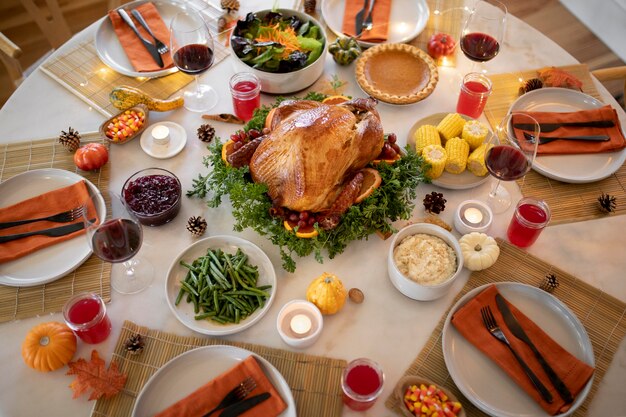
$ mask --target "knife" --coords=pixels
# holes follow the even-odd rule
[[[46,229],[18,234],[0,236],[0,243],[3,243],[31,236],[38,235],[43,235],[53,237],[58,237],[62,236],[84,229],[84,222],[74,223],[72,224],[54,228]],[[91,222],[95,222],[95,219],[92,219]]]
[[[264,393],[251,397],[227,407],[220,415],[220,417],[236,417],[240,415],[271,397],[271,394],[268,392],[264,392]]]
[[[363,25],[364,17],[366,10],[368,2],[368,0],[365,0],[364,3],[363,8],[356,14],[355,21],[355,26],[356,34],[357,36],[362,35],[361,34],[363,30]]]
[[[499,309],[503,316],[505,323],[513,335],[524,342],[529,346],[561,397],[566,403],[572,402],[573,398],[568,388],[545,360],[523,329],[511,311],[505,299],[500,294],[496,294],[496,302]]]
[[[132,29],[136,36],[140,39],[147,50],[159,66],[159,67],[163,68],[164,66],[163,60],[157,50],[156,46],[144,38],[139,32],[137,28],[131,18],[126,11],[122,8],[116,10],[121,17],[128,25]]]
[[[595,127],[599,128],[612,127],[616,124],[611,120],[602,120],[600,121],[578,122],[550,123],[540,123],[540,132],[545,133],[551,132],[561,127]],[[521,123],[519,124],[513,124],[513,128],[524,130],[534,130],[536,125],[530,124]]]
[[[601,142],[610,140],[610,137],[606,135],[600,135],[578,136],[551,137],[539,136],[539,145],[549,143],[555,140],[569,140],[586,141],[590,141]],[[524,132],[525,139],[533,141],[534,135],[529,134],[528,132]]]

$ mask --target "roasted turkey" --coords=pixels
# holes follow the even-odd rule
[[[284,207],[295,211],[328,212],[337,207],[336,200],[344,198],[341,194],[344,187],[355,183],[354,178],[358,172],[379,155],[384,144],[384,135],[380,117],[375,108],[376,101],[372,99],[356,99],[336,106],[313,101],[286,101],[274,110],[271,116],[270,132],[258,142],[249,164],[252,180],[268,185],[268,193],[275,206]]]

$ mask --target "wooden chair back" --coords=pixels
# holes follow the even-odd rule
[[[22,49],[13,42],[0,31],[0,59],[6,68],[14,89],[22,82],[24,74],[18,58],[22,55]]]
[[[73,35],[63,15],[57,0],[45,0],[46,7],[37,5],[34,0],[19,0],[22,4],[46,37],[48,41],[54,49],[58,48]]]
[[[623,87],[623,98],[626,105],[626,66],[620,66],[618,67],[604,68],[595,70],[590,72],[601,82],[611,81],[618,80],[622,80],[624,84]]]

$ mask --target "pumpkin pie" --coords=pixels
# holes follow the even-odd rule
[[[407,44],[381,44],[373,47],[364,52],[357,62],[356,71],[356,76],[359,86],[369,95],[381,101],[393,104],[409,104],[417,102],[427,97],[433,92],[438,80],[438,72],[435,62],[424,52],[418,48]]]

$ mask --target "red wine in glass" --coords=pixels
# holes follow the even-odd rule
[[[107,221],[95,230],[92,237],[92,247],[97,256],[106,261],[114,263],[123,262],[133,257],[139,251],[142,241],[142,231],[140,225],[132,220],[128,219],[119,218]]]
[[[462,37],[461,44],[461,49],[466,56],[473,61],[482,62],[488,61],[492,59],[498,54],[500,47],[499,42],[493,37],[484,33],[469,33]]]
[[[504,181],[511,181],[522,177],[531,169],[531,164],[525,155],[518,149],[510,146],[498,145],[491,148],[487,153],[485,161],[487,169],[494,177]]]
[[[180,71],[192,75],[204,72],[212,66],[214,57],[212,49],[206,45],[198,44],[190,44],[182,47],[175,52],[173,56],[173,60]]]

